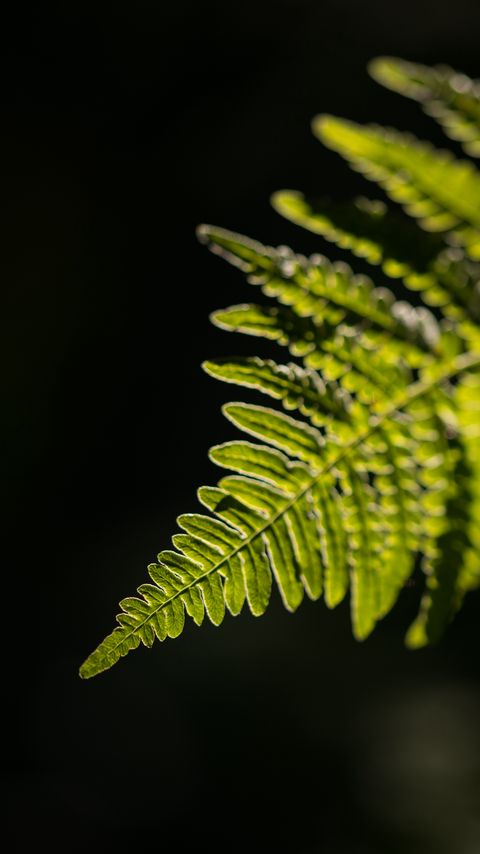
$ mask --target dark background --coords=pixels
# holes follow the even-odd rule
[[[146,579],[145,565],[168,543],[178,513],[196,509],[195,486],[216,478],[206,453],[209,445],[234,436],[219,412],[220,403],[237,394],[201,374],[200,362],[208,356],[264,351],[255,339],[234,340],[208,324],[210,310],[251,298],[241,276],[197,244],[193,229],[202,220],[240,230],[267,242],[292,244],[300,251],[339,253],[282,221],[269,207],[270,192],[286,186],[342,198],[360,192],[379,194],[311,137],[309,122],[317,111],[388,123],[440,141],[442,135],[415,105],[381,89],[365,73],[367,59],[382,53],[428,62],[444,61],[479,77],[479,3],[296,1],[75,3],[18,5],[1,27],[1,81],[2,257],[5,267],[3,448],[6,466],[8,543],[5,547],[3,669],[7,798],[13,840],[7,850],[24,852],[34,842],[54,851],[204,850],[241,852],[478,854],[480,850],[480,668],[478,654],[478,595],[436,649],[414,654],[404,651],[401,635],[415,612],[419,589],[407,590],[394,612],[363,646],[351,640],[347,605],[330,614],[322,604],[307,603],[292,617],[275,600],[261,621],[246,614],[217,628],[188,626],[182,638],[130,656],[101,678],[82,684],[76,673],[81,661],[112,627],[117,601]]]

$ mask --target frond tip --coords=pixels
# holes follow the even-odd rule
[[[417,518],[422,506],[422,472],[434,466],[440,482],[447,476],[449,460],[441,434],[427,426],[437,420],[435,392],[438,376],[430,383],[415,383],[392,405],[370,419],[340,445],[316,429],[281,412],[262,406],[234,403],[224,406],[224,414],[234,425],[264,444],[241,440],[230,441],[210,449],[212,462],[235,473],[221,479],[216,487],[202,487],[198,493],[200,501],[213,515],[187,514],[177,520],[184,533],[174,536],[175,550],[160,552],[157,563],[149,565],[150,582],[139,587],[139,596],[122,600],[118,626],[80,668],[82,677],[88,678],[106,669],[141,643],[151,647],[155,638],[177,637],[184,629],[185,613],[199,626],[206,615],[214,625],[221,625],[226,608],[234,615],[240,612],[246,600],[253,615],[261,615],[268,605],[273,577],[286,609],[296,611],[305,594],[317,600],[324,589],[327,606],[337,605],[350,585],[353,632],[360,641],[369,635],[376,623],[389,611],[412,570],[415,552],[421,547]],[[423,405],[421,420],[426,424],[415,439],[408,430],[410,408],[421,398]],[[473,361],[462,358],[445,371],[444,382]]]

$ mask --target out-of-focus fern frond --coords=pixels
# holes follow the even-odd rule
[[[427,275],[431,265],[444,247],[442,237],[435,233],[422,235],[416,224],[403,214],[389,210],[383,201],[360,197],[352,201],[338,203],[326,199],[311,201],[298,191],[277,191],[272,197],[272,206],[283,216],[302,227],[320,235],[341,248],[350,250],[359,257],[365,258],[372,265],[384,264],[385,273],[393,278]]]
[[[374,79],[383,85],[395,91],[420,102],[427,113],[434,117],[442,126],[449,137],[462,143],[467,154],[480,158],[480,81],[472,80],[464,74],[443,65],[430,67],[391,57],[378,57],[370,63],[369,70]]]
[[[466,258],[460,249],[446,246],[438,233],[427,233],[423,237],[416,224],[406,217],[390,211],[384,203],[361,198],[347,204],[333,204],[326,201],[311,203],[302,194],[292,191],[281,191],[273,195],[272,202],[274,207],[284,217],[365,259],[372,265],[381,265],[384,273],[392,279],[401,278],[409,289],[421,291],[426,305],[441,307],[446,315],[457,320],[468,318],[478,321],[480,317],[480,265]]]
[[[412,647],[420,647],[438,640],[462,603],[465,593],[480,586],[480,371],[474,371],[461,379],[455,391],[455,409],[459,432],[458,437],[452,445],[453,470],[445,485],[445,501],[440,504],[437,515],[430,520],[431,541],[424,559],[427,578],[426,591],[422,599],[419,615],[410,628],[407,637],[407,643]]]
[[[354,168],[363,173],[369,179],[378,182],[393,200],[402,204],[407,213],[416,218],[422,227],[429,231],[448,232],[451,241],[465,247],[471,258],[475,260],[480,260],[480,175],[472,163],[466,160],[456,160],[450,152],[437,150],[429,143],[421,142],[411,135],[374,125],[362,126],[336,117],[324,115],[316,118],[313,123],[314,132],[322,142],[348,159]]]

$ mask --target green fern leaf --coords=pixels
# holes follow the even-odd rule
[[[323,443],[323,436],[318,430],[275,410],[262,406],[240,403],[227,403],[223,408],[224,414],[235,426],[256,438],[263,440],[293,457],[313,466],[320,465],[322,460],[321,450]]]
[[[80,667],[84,679],[108,669],[132,649],[183,633],[186,615],[199,627],[206,618],[220,626],[227,612],[237,616],[247,604],[254,617],[264,614],[275,586],[287,610],[296,611],[305,595],[335,608],[349,592],[354,637],[363,641],[395,604],[420,555],[426,582],[418,616],[407,634],[407,644],[416,647],[437,640],[469,591],[480,586],[480,328],[480,268],[457,247],[462,245],[472,258],[480,258],[480,178],[473,166],[400,133],[324,117],[314,122],[317,134],[380,185],[431,233],[418,251],[418,226],[400,220],[379,203],[313,207],[299,194],[277,193],[273,203],[285,216],[364,258],[421,292],[426,303],[436,307],[440,321],[425,307],[415,308],[341,263],[332,263],[319,254],[306,258],[285,247],[273,248],[226,230],[202,225],[198,235],[215,252],[242,270],[272,305],[241,304],[214,313],[211,320],[221,328],[261,337],[286,347],[303,365],[237,357],[203,363],[206,372],[222,381],[257,391],[304,417],[304,421],[264,405],[233,402],[222,407],[227,420],[243,436],[211,448],[210,460],[227,472],[215,486],[201,486],[197,496],[205,511],[181,515],[172,543],[148,568],[149,580],[138,588],[137,595],[122,600],[116,628]],[[439,71],[379,59],[373,71],[388,84],[434,107],[449,130],[475,149],[473,112],[477,89]]]
[[[395,480],[403,476],[396,466],[384,461],[385,448],[374,439],[379,430],[394,429],[394,445],[401,445],[402,417],[420,400],[426,408],[427,418],[431,419],[432,393],[439,383],[437,374],[430,384],[419,381],[383,412],[371,417],[367,425],[343,444],[327,442],[311,427],[273,410],[232,404],[225,409],[230,419],[271,444],[263,446],[244,441],[230,441],[211,449],[210,456],[216,464],[235,472],[241,479],[225,479],[216,487],[201,487],[199,500],[215,515],[214,519],[200,515],[180,517],[179,522],[191,539],[179,541],[183,553],[168,550],[160,553],[159,562],[148,567],[152,583],[138,588],[142,598],[131,597],[122,601],[119,626],[82,665],[81,674],[85,679],[108,668],[140,643],[150,647],[155,638],[176,637],[184,628],[185,611],[199,625],[205,612],[214,626],[223,622],[225,603],[233,601],[233,613],[238,613],[241,597],[226,593],[227,580],[233,590],[238,583],[240,563],[247,598],[253,614],[262,614],[269,601],[272,573],[286,607],[293,611],[300,605],[305,591],[314,599],[322,592],[323,555],[342,553],[341,539],[338,535],[338,504],[348,546],[347,557],[352,590],[352,619],[355,636],[363,640],[392,603],[382,595],[380,566],[382,541],[389,522],[379,512],[381,487],[369,484],[367,476],[383,476],[382,489],[390,482],[390,496],[397,495]],[[416,465],[427,465],[439,457],[438,436],[427,430],[417,442]],[[345,586],[345,570],[340,563],[337,578],[329,578],[329,605],[340,600]],[[480,361],[480,356],[462,356],[441,375],[443,382]],[[394,555],[407,551],[406,564],[411,567],[412,541],[403,543],[396,537]],[[401,513],[411,516],[411,535],[415,537],[417,504],[407,508],[404,502]],[[289,456],[270,445],[274,443],[289,451]],[[329,538],[321,535],[328,528]]]
[[[324,329],[330,329],[339,325],[352,329],[352,335],[357,334],[359,322],[377,332],[400,338],[419,348],[429,350],[435,349],[438,337],[438,327],[431,313],[424,309],[415,309],[405,303],[395,302],[394,296],[387,288],[375,288],[368,277],[354,274],[348,265],[338,262],[333,264],[321,255],[314,255],[309,259],[295,254],[286,247],[273,248],[265,246],[245,236],[203,224],[198,230],[200,238],[210,249],[246,272],[250,283],[261,287],[264,294],[288,306],[301,318],[310,318]],[[219,321],[218,312],[212,318]]]
[[[317,200],[314,204],[299,192],[284,190],[273,194],[271,200],[273,206],[281,215],[304,228],[321,235],[341,248],[350,250],[359,257],[365,258],[372,265],[382,264],[386,273],[393,278],[415,275],[420,276],[428,274],[431,265],[444,246],[441,236],[435,233],[426,234],[420,239],[418,226],[405,216],[389,210],[384,202],[361,197],[346,203],[337,203],[326,200]]]
[[[436,538],[432,545],[426,570],[427,574],[426,590],[421,603],[419,615],[408,631],[406,641],[410,647],[417,648],[437,641],[461,605],[465,593],[480,586],[480,528],[478,523],[480,508],[480,373],[474,372],[461,379],[455,393],[460,434],[454,446],[454,459],[453,476],[448,480],[444,515],[440,519]]]
[[[393,294],[385,288],[375,288],[367,277],[354,275],[348,266],[342,263],[331,264],[317,254],[310,259],[296,255],[284,247],[273,249],[243,236],[209,226],[202,226],[199,231],[202,238],[214,252],[244,270],[250,283],[260,287],[266,296],[283,304],[274,308],[248,304],[228,308],[212,315],[212,321],[221,328],[268,338],[288,347],[293,356],[302,356],[306,367],[321,371],[327,380],[340,380],[347,390],[356,392],[364,402],[371,402],[378,398],[379,391],[402,386],[408,378],[408,370],[422,363],[427,352],[433,355],[441,352],[443,345],[437,321],[426,308],[413,309],[407,302],[395,301]]]
[[[298,409],[302,414],[308,416],[314,426],[324,426],[334,421],[346,421],[353,416],[352,408],[354,404],[351,395],[335,381],[325,382],[316,371],[302,368],[296,364],[279,365],[271,360],[264,360],[254,357],[238,358],[232,358],[205,362],[203,366],[205,371],[215,378],[259,391],[273,398],[281,401],[285,409],[290,410]]]
[[[420,102],[426,112],[435,118],[441,125],[449,137],[462,143],[467,154],[476,157],[480,157],[480,82],[472,80],[447,66],[430,67],[390,57],[378,57],[369,64],[369,72],[375,80],[390,89]]]
[[[364,402],[371,402],[378,398],[380,392],[404,383],[405,369],[401,362],[393,361],[393,347],[390,353],[390,361],[381,358],[371,345],[368,353],[353,336],[332,335],[330,331],[326,335],[312,324],[308,335],[304,336],[305,324],[292,310],[281,310],[253,305],[234,306],[212,315],[212,321],[222,329],[272,339],[277,343],[287,347],[293,356],[300,356],[308,369],[320,369],[324,378],[330,383],[338,380],[345,390],[355,390]]]
[[[323,143],[348,159],[354,168],[361,172],[369,179],[378,182],[391,198],[402,205],[408,214],[418,219],[420,225],[428,231],[448,232],[451,239],[464,247],[475,261],[480,259],[480,175],[471,162],[456,160],[450,152],[436,150],[428,143],[418,141],[412,135],[376,126],[363,126],[331,116],[324,115],[316,118],[313,123],[313,131]]]
[[[468,260],[458,248],[447,247],[439,234],[433,233],[420,237],[418,227],[407,218],[393,214],[383,202],[358,199],[348,204],[341,205],[325,202],[310,203],[298,192],[283,191],[273,194],[272,205],[282,216],[367,260],[371,265],[381,265],[384,273],[392,279],[401,278],[409,289],[421,292],[426,305],[442,308],[445,315],[456,321],[469,319],[480,320],[480,296],[479,291],[480,265]]]

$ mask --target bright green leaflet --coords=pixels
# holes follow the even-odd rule
[[[200,487],[198,497],[206,511],[180,515],[172,549],[161,551],[136,595],[121,601],[117,627],[86,660],[79,673],[86,679],[108,668],[134,648],[181,634],[187,614],[198,627],[206,616],[215,626],[247,605],[253,616],[263,615],[275,587],[288,611],[297,610],[305,595],[334,608],[349,594],[354,637],[363,641],[395,604],[420,557],[426,583],[417,618],[407,632],[406,643],[415,648],[437,640],[460,607],[465,593],[480,586],[480,264],[480,176],[471,161],[460,160],[406,134],[376,126],[364,127],[332,117],[314,119],[314,132],[404,209],[404,214],[382,201],[359,200],[349,205],[310,200],[298,191],[283,191],[274,195],[273,204],[282,215],[371,263],[420,293],[426,306],[415,308],[341,262],[329,262],[321,253],[308,258],[285,247],[274,248],[223,229],[202,225],[198,235],[213,251],[241,270],[258,290],[263,301],[228,307],[211,315],[219,328],[266,339],[288,350],[294,360],[283,363],[254,356],[205,362],[204,368],[209,375],[278,402],[279,408],[236,400],[222,409],[232,427],[244,435],[210,449],[210,459],[227,472],[216,485]],[[470,154],[479,154],[479,84],[445,68],[431,69],[384,57],[371,63],[372,76],[392,89],[417,99]]]

